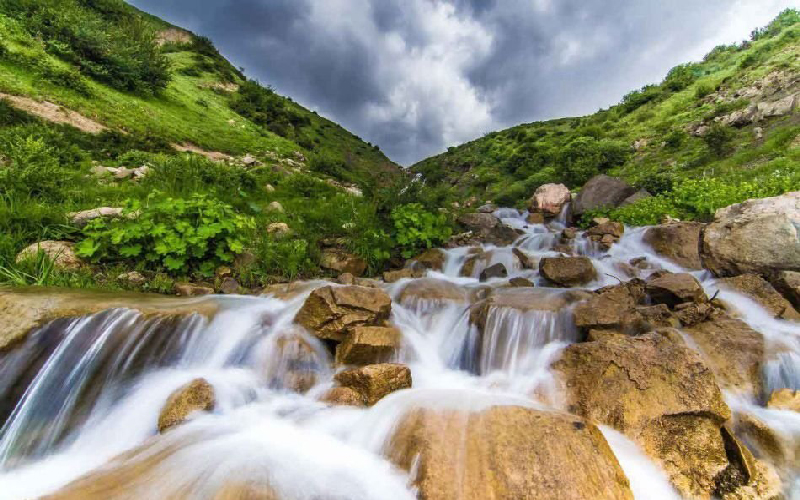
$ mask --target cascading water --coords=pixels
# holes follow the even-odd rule
[[[317,398],[333,385],[329,347],[292,322],[310,290],[286,301],[271,297],[217,297],[220,309],[211,321],[199,316],[149,318],[131,310],[119,309],[76,319],[56,321],[31,334],[25,345],[5,355],[0,366],[0,394],[19,403],[4,410],[8,416],[0,434],[0,498],[9,500],[34,498],[54,492],[92,470],[102,478],[103,466],[115,457],[125,472],[107,480],[118,487],[116,498],[213,498],[231,483],[271,489],[280,499],[415,499],[408,474],[393,467],[382,452],[395,424],[413,408],[430,408],[478,411],[493,405],[515,405],[558,411],[562,408],[550,366],[566,346],[579,340],[572,312],[575,290],[537,288],[536,300],[521,309],[490,303],[477,321],[471,304],[487,289],[477,278],[482,270],[496,263],[505,264],[510,278],[523,277],[541,285],[539,272],[516,264],[515,248],[534,260],[560,254],[552,248],[566,222],[568,208],[550,225],[525,223],[525,214],[503,208],[495,214],[524,233],[511,247],[486,246],[469,276],[462,276],[462,265],[478,251],[462,248],[447,250],[443,271],[427,274],[450,287],[445,299],[433,299],[404,292],[411,282],[423,286],[423,280],[405,280],[385,287],[393,300],[391,321],[402,333],[402,344],[394,357],[411,368],[414,388],[392,394],[370,409],[325,405]],[[719,294],[750,326],[763,334],[773,356],[765,363],[764,383],[767,388],[800,388],[800,325],[770,318],[756,303],[725,289]],[[659,269],[682,271],[678,266],[654,254],[642,241],[643,229],[628,229],[622,239],[604,253],[580,237],[569,243],[574,254],[590,257],[599,274],[587,289],[616,284],[632,258],[645,257],[647,265],[635,271],[643,278]],[[637,499],[679,499],[661,470],[633,442],[605,426],[602,431],[624,470]],[[201,376],[215,388],[216,408],[156,438],[159,412],[171,392]],[[734,411],[754,411],[789,440],[800,440],[796,413],[764,409],[756,400],[728,398]],[[719,287],[705,272],[694,273],[711,294]],[[797,483],[797,470],[784,471],[785,484]],[[505,299],[514,300],[514,290],[508,290]]]

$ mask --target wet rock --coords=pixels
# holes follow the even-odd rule
[[[622,180],[601,174],[594,177],[587,182],[582,188],[578,194],[573,205],[573,211],[574,215],[578,216],[588,211],[600,208],[614,208],[618,206],[627,198],[635,193],[637,190]]]
[[[262,378],[270,388],[284,391],[288,390],[302,394],[307,392],[318,383],[320,376],[328,373],[331,368],[327,349],[319,343],[314,343],[303,329],[295,324],[278,333],[272,335],[269,339],[269,349],[257,353],[266,356],[259,360]]]
[[[800,310],[800,272],[788,271],[783,271],[778,273],[773,282],[776,289],[782,293],[784,297],[792,303],[797,310]]]
[[[796,459],[800,459],[800,441],[794,443],[792,438],[772,428],[765,422],[752,413],[740,413],[735,416],[734,432],[739,436],[761,457],[766,458],[772,463],[780,466],[784,466],[796,463]]]
[[[367,268],[367,264],[365,260],[361,258],[343,250],[335,248],[328,248],[323,250],[320,259],[320,267],[341,273],[349,273],[357,277],[362,276]]]
[[[212,411],[215,406],[215,392],[213,387],[204,379],[198,378],[179,388],[171,394],[161,411],[158,421],[158,429],[159,433],[163,433],[171,428],[181,424],[186,421],[191,414],[201,411]]]
[[[437,271],[441,271],[443,269],[446,255],[442,250],[434,248],[435,249],[428,249],[410,261],[419,265],[425,268]]]
[[[545,218],[543,213],[529,213],[526,219],[527,223],[532,224],[544,224],[545,222]]]
[[[645,303],[644,282],[637,280],[632,280],[628,282],[599,289],[584,302],[577,305],[574,310],[576,326],[585,331],[592,329],[620,329],[624,328],[626,313],[635,307]]]
[[[358,286],[370,288],[381,289],[383,288],[383,283],[379,279],[367,278],[354,278],[354,285]]]
[[[520,249],[515,246],[512,250],[513,255],[518,259],[520,264],[523,269],[538,269],[538,261],[533,257],[529,255]]]
[[[402,279],[420,278],[424,276],[426,272],[412,268],[408,267],[400,270],[388,271],[383,273],[383,278],[384,282],[389,283],[394,283]]]
[[[665,224],[649,228],[644,235],[644,242],[651,246],[655,252],[671,260],[680,266],[692,270],[700,270],[702,266],[700,255],[700,235],[704,224],[692,222],[678,222],[680,223]]]
[[[599,244],[602,249],[608,250],[614,243],[618,242],[624,231],[624,227],[621,223],[608,221],[606,221],[597,224],[587,230],[586,235],[589,239]]]
[[[224,294],[240,294],[243,290],[237,280],[231,277],[225,277],[219,287],[219,291]]]
[[[469,303],[469,295],[465,289],[449,281],[431,278],[423,278],[408,283],[402,290],[398,296],[398,301],[405,306],[413,306],[422,302],[432,302],[438,305],[455,304],[465,304]]]
[[[718,280],[722,285],[741,293],[758,303],[777,318],[791,320],[800,320],[800,314],[795,309],[792,304],[779,293],[775,289],[771,284],[758,275],[752,274],[744,274],[731,278],[726,278]]]
[[[214,294],[214,288],[209,286],[198,284],[178,282],[180,283],[175,283],[173,289],[175,294],[182,297],[193,297]]]
[[[356,286],[349,286],[337,287],[326,286],[313,291],[303,305],[294,320],[307,329],[317,337],[323,339],[344,340],[348,331],[357,326],[381,326],[388,320],[391,310],[391,299],[386,293],[378,289]]]
[[[520,277],[511,278],[508,282],[509,286],[514,287],[534,287],[535,285],[533,282],[525,278]]]
[[[563,184],[550,183],[539,186],[528,202],[530,213],[541,213],[546,217],[552,218],[559,215],[564,205],[571,201],[571,194],[569,189]]]
[[[355,277],[350,273],[342,273],[337,277],[336,282],[340,284],[347,285],[353,285],[355,282]]]
[[[500,223],[500,219],[489,213],[467,213],[461,215],[458,219],[459,223],[472,230],[479,230],[492,229]]]
[[[267,233],[277,237],[286,236],[292,233],[292,231],[288,225],[288,224],[280,222],[276,222],[274,223],[270,223],[267,227]]]
[[[497,263],[484,269],[480,274],[479,280],[482,282],[488,281],[489,279],[500,278],[506,278],[508,274],[506,267],[501,263]]]
[[[326,392],[319,400],[330,405],[353,406],[361,407],[366,405],[363,396],[357,391],[348,387],[334,387]]]
[[[146,278],[140,273],[136,271],[124,273],[118,275],[117,278],[118,281],[134,286],[140,286],[146,283]]]
[[[702,322],[706,321],[713,316],[716,310],[711,304],[682,303],[675,306],[674,313],[684,327],[692,326]]]
[[[343,371],[335,375],[335,379],[341,386],[350,388],[361,394],[365,402],[369,406],[376,404],[379,400],[391,393],[399,390],[411,388],[412,384],[411,372],[406,365],[386,363],[369,365],[363,367]]]
[[[586,257],[556,257],[554,258],[543,258],[540,260],[539,271],[544,278],[558,286],[567,287],[575,287],[584,285],[596,279],[597,273],[590,259]]]
[[[486,203],[476,210],[480,213],[486,213],[490,214],[497,210],[497,206],[491,203]]]
[[[715,374],[718,382],[725,389],[742,392],[759,397],[761,393],[761,378],[765,349],[763,335],[755,331],[742,321],[722,315],[715,315],[714,318],[684,329],[685,333],[691,338],[703,354],[705,359]]]
[[[362,365],[376,364],[387,361],[399,346],[401,341],[401,334],[399,330],[393,327],[358,326],[351,329],[344,341],[336,347],[336,360],[337,364]]]
[[[702,287],[695,277],[687,273],[666,273],[664,274],[656,274],[646,281],[646,292],[655,303],[660,303],[667,304],[670,308],[674,308],[678,304],[690,302],[693,303],[706,303],[708,299]]]
[[[568,346],[553,367],[561,376],[566,388],[567,406],[570,412],[616,429],[635,441],[652,457],[658,461],[680,493],[686,497],[709,499],[717,487],[716,478],[729,464],[720,428],[730,415],[714,376],[698,354],[685,345],[679,333],[669,330],[633,337],[611,335],[592,342]]]
[[[595,425],[577,417],[515,406],[495,406],[478,413],[458,411],[413,410],[404,417],[389,441],[387,454],[395,465],[412,473],[413,485],[418,489],[420,498],[472,500],[498,499],[517,500],[549,499],[554,500],[633,500],[629,484],[612,451]]]
[[[76,270],[84,266],[84,261],[78,257],[74,250],[74,244],[70,242],[48,240],[32,244],[27,247],[17,254],[15,261],[18,264],[27,260],[31,260],[35,261],[40,253],[48,257],[53,263],[55,267],[68,270]]]
[[[715,215],[715,221],[704,228],[702,235],[701,256],[705,267],[718,276],[734,276],[747,273],[753,273],[772,278],[782,271],[800,271],[800,192],[793,192],[776,197],[750,200],[718,210]]]
[[[123,208],[107,207],[100,207],[69,214],[70,222],[74,225],[81,228],[86,226],[90,221],[101,218],[104,219],[112,219],[122,217],[123,213]]]
[[[767,407],[771,409],[786,410],[800,412],[800,391],[785,388],[774,391],[770,396],[767,403]]]

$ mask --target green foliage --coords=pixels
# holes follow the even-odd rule
[[[622,100],[620,105],[623,112],[630,113],[650,102],[660,99],[663,94],[661,87],[654,85],[647,85],[636,91],[633,91],[625,95]]]
[[[696,80],[697,76],[695,65],[691,64],[684,64],[672,68],[666,77],[662,85],[667,89],[674,92],[680,91],[688,87]]]
[[[128,203],[123,217],[111,220],[96,219],[90,222],[84,230],[85,238],[77,246],[78,255],[96,261],[136,260],[156,269],[163,269],[174,274],[185,274],[189,272],[199,272],[204,275],[210,275],[216,267],[224,263],[231,263],[236,255],[244,250],[243,234],[255,227],[254,219],[235,212],[231,206],[203,194],[195,194],[188,198],[177,198],[165,197],[159,192],[152,192],[143,205],[134,199]]]
[[[28,197],[46,200],[65,196],[66,191],[74,188],[80,172],[63,166],[55,149],[47,144],[43,138],[31,135],[27,136],[21,136],[14,134],[0,134],[0,146],[7,158],[5,165],[0,166],[0,194],[9,198]]]
[[[234,111],[282,137],[290,137],[298,129],[311,123],[309,118],[288,106],[285,100],[278,95],[270,87],[263,87],[254,81],[247,81],[242,84],[232,100],[231,107]]]
[[[598,140],[588,137],[579,137],[570,143],[559,155],[564,170],[563,177],[568,186],[576,187],[581,185],[597,174],[605,172],[612,168],[624,164],[629,154],[630,148],[622,143],[606,140]]]
[[[436,214],[426,211],[422,205],[417,203],[402,205],[393,210],[390,217],[394,225],[394,239],[401,251],[401,255],[406,258],[413,257],[421,248],[431,248],[444,242],[452,235],[452,226],[446,214],[440,213]]]
[[[774,37],[781,33],[784,28],[790,27],[800,23],[800,11],[793,8],[787,8],[778,15],[768,26],[754,30],[751,34],[751,40],[756,41],[760,40],[764,38]]]
[[[735,134],[733,130],[720,124],[711,125],[703,136],[704,141],[712,153],[718,157],[722,157],[731,153],[735,147],[733,142],[734,140]]]

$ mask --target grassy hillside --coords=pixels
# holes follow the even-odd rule
[[[726,122],[736,111],[746,115],[758,106],[800,95],[800,14],[791,8],[783,13],[767,27],[754,31],[751,40],[738,44],[717,47],[700,62],[682,65],[671,70],[663,82],[627,94],[619,104],[589,116],[525,124],[491,134],[415,164],[411,169],[422,174],[429,185],[450,184],[464,196],[474,195],[504,205],[522,205],[540,184],[560,181],[576,189],[598,172],[619,176],[654,194],[664,194],[657,200],[642,201],[642,205],[619,216],[629,222],[654,222],[659,212],[703,218],[715,207],[747,195],[768,195],[778,191],[800,189],[800,150],[797,137],[800,130],[799,110],[750,122],[745,119],[731,125]],[[687,180],[704,179],[704,184],[684,185]],[[702,192],[712,199],[697,199]]]
[[[6,0],[0,3],[0,283],[118,287],[117,274],[134,270],[144,272],[149,290],[169,290],[173,280],[208,280],[219,265],[231,265],[238,254],[248,253],[252,258],[236,277],[249,287],[284,279],[320,275],[321,248],[334,245],[366,260],[372,272],[381,271],[392,257],[433,242],[423,231],[408,239],[396,221],[409,214],[423,223],[440,201],[416,185],[408,188],[409,177],[379,150],[331,121],[246,78],[216,51],[212,42],[139,11],[120,0]],[[25,246],[44,240],[71,242],[89,265],[70,272],[57,271],[45,257],[17,263],[16,256]],[[99,221],[82,228],[70,222],[71,213],[99,207],[125,208],[129,217]],[[345,189],[356,185],[365,195],[356,197]]]

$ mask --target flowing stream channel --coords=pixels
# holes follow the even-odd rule
[[[329,282],[310,283],[306,291],[286,300],[270,296],[213,296],[201,299],[218,302],[220,311],[210,320],[198,315],[166,319],[146,317],[131,309],[115,309],[80,318],[57,320],[32,333],[25,345],[8,354],[0,364],[0,394],[11,397],[11,381],[28,380],[0,433],[0,499],[31,499],[46,495],[146,442],[154,443],[142,453],[170,455],[155,468],[141,471],[131,483],[130,498],[167,498],[190,491],[188,498],[211,499],[228,482],[267,483],[284,499],[416,499],[408,474],[392,466],[382,451],[398,420],[412,408],[479,410],[494,405],[518,405],[564,411],[550,366],[566,346],[579,340],[568,300],[558,309],[523,311],[499,307],[489,310],[484,335],[479,336],[470,322],[469,302],[421,299],[401,300],[401,292],[413,279],[384,285],[393,300],[391,322],[402,331],[402,346],[393,361],[406,364],[412,372],[414,388],[393,393],[370,408],[325,405],[318,398],[333,386],[334,365],[326,345],[292,323],[294,317],[313,288]],[[484,285],[477,277],[490,265],[503,263],[510,277],[528,278],[545,301],[563,296],[569,289],[541,287],[543,280],[536,269],[523,269],[513,252],[515,246],[534,258],[559,255],[551,249],[564,218],[546,225],[525,223],[525,214],[503,208],[494,214],[524,234],[510,247],[484,246],[487,257],[475,262],[468,277],[461,270],[471,251],[466,248],[447,249],[444,270],[427,275],[457,285],[467,297]],[[718,293],[750,326],[762,334],[768,344],[780,346],[780,354],[764,362],[764,387],[800,389],[800,324],[775,319],[745,296],[723,289]],[[591,257],[599,277],[583,289],[614,285],[632,258],[645,257],[648,266],[638,271],[643,279],[654,270],[686,271],[655,254],[642,240],[644,228],[628,228],[620,241],[604,252],[579,235],[571,244],[576,254]],[[633,442],[610,428],[600,427],[628,478],[637,500],[679,499],[663,471]],[[216,396],[215,411],[200,414],[156,440],[158,415],[170,393],[199,376],[212,383]],[[800,413],[768,409],[747,394],[726,394],[730,408],[754,413],[787,439],[800,440]],[[788,498],[800,499],[800,482],[796,469],[783,473]],[[306,347],[301,368],[287,350],[299,335]],[[694,272],[710,296],[720,288],[706,271]],[[312,381],[304,394],[290,390],[299,373]]]

